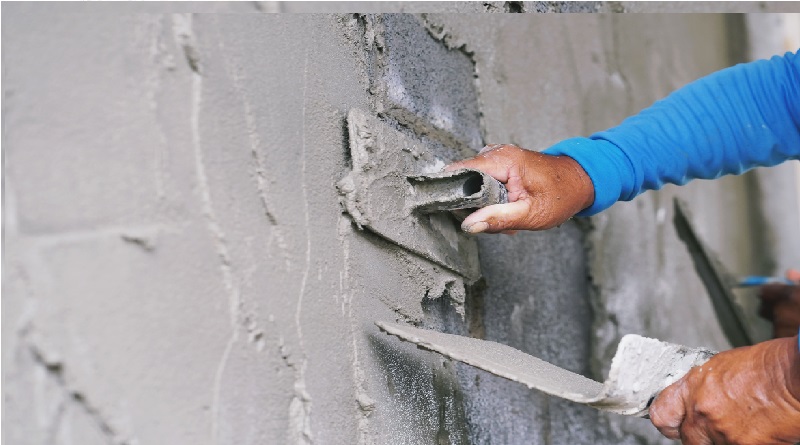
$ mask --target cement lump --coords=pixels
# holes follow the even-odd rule
[[[551,395],[619,414],[641,417],[647,415],[649,404],[662,390],[682,377],[693,367],[703,364],[716,353],[703,348],[690,348],[632,334],[623,337],[612,361],[608,379],[602,384],[562,368],[503,344],[473,338],[377,321],[376,325],[386,333],[415,344],[420,348],[436,352],[448,357]]]
[[[477,280],[480,276],[477,245],[474,239],[461,232],[452,217],[446,213],[428,214],[416,212],[414,190],[406,177],[413,175],[438,172],[446,164],[431,153],[422,141],[413,139],[377,118],[357,109],[351,109],[348,115],[348,127],[353,171],[338,183],[343,205],[358,226],[367,228],[386,239],[457,273],[471,282]]]

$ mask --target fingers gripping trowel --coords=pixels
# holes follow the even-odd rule
[[[682,377],[693,367],[704,363],[716,353],[706,349],[686,347],[636,335],[626,335],[621,340],[611,365],[608,379],[603,383],[592,380],[542,360],[506,345],[478,339],[378,321],[377,326],[386,333],[415,344],[422,349],[433,351],[507,379],[518,382],[551,395],[619,414],[643,417],[647,417],[649,405],[662,390]]]

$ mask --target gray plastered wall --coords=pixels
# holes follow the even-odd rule
[[[351,223],[334,185],[350,171],[346,112],[359,107],[427,145],[445,162],[468,155],[487,142],[508,142],[538,151],[561,139],[609,127],[687,82],[735,62],[729,36],[744,31],[744,21],[719,15],[584,15],[448,14],[556,8],[559,2],[484,3],[432,5],[414,15],[306,14],[241,14],[246,10],[273,12],[306,6],[265,2],[252,5],[216,3],[201,7],[217,14],[188,14],[183,4],[160,4],[155,12],[134,8],[123,13],[4,3],[3,32],[3,439],[14,444],[482,443],[666,443],[646,420],[607,415],[547,396],[383,336],[372,323],[375,319],[397,320],[454,333],[498,341],[599,380],[621,335],[634,332],[694,346],[727,347],[687,255],[671,227],[671,196],[688,199],[701,233],[734,272],[773,271],[758,238],[747,237],[764,219],[747,175],[649,193],[590,220],[572,221],[548,232],[477,237],[483,278],[474,284]],[[605,11],[619,6],[583,1],[570,7]],[[387,12],[421,5],[386,5]]]

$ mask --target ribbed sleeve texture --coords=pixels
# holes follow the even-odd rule
[[[595,198],[593,205],[578,214],[584,216],[593,215],[609,207],[619,200],[628,201],[644,191],[658,189],[666,183],[682,185],[693,179],[712,179],[728,174],[738,174],[758,166],[772,166],[789,159],[800,159],[800,52],[727,68],[688,84],[634,116],[627,118],[619,126],[594,134],[587,138],[574,138],[563,141],[547,149],[544,154],[571,156],[584,168],[594,184]]]

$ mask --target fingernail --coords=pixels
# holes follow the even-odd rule
[[[484,146],[479,152],[479,154],[481,154],[492,150],[502,145],[500,144],[491,144]]]
[[[484,221],[481,221],[467,225],[462,225],[462,230],[468,233],[474,234],[483,232],[489,228],[489,224]]]

